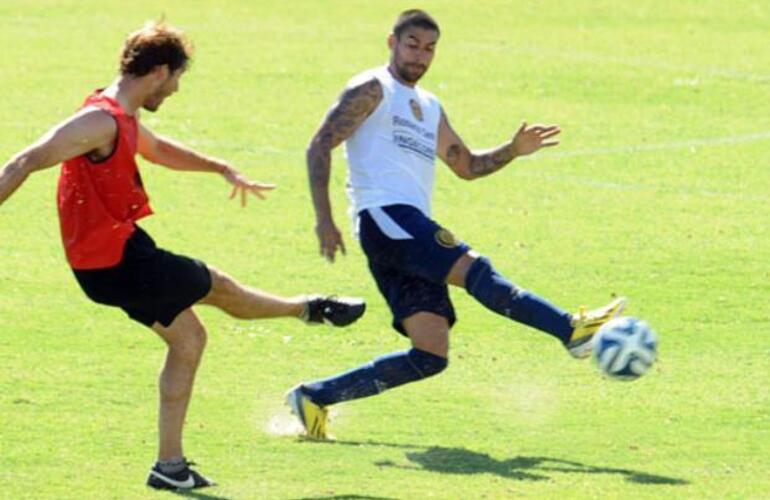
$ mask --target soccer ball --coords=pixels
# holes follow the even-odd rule
[[[600,370],[611,378],[628,381],[636,379],[648,371],[656,359],[657,337],[647,323],[632,317],[618,317],[602,325],[593,340],[593,356]]]

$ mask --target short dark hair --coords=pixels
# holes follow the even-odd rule
[[[403,12],[399,15],[393,27],[393,33],[397,39],[400,39],[402,33],[409,28],[416,27],[434,31],[440,36],[440,30],[437,22],[425,11],[418,9],[411,9]]]
[[[168,25],[161,21],[150,21],[142,28],[128,35],[123,47],[120,62],[120,71],[122,75],[130,75],[140,77],[148,74],[157,66],[166,64],[171,72],[187,67],[192,56],[192,46],[183,31]]]

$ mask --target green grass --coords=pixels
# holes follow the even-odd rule
[[[395,15],[407,2],[302,1],[70,2],[4,0],[0,6],[0,157],[8,158],[76,108],[90,89],[110,82],[124,35],[160,13],[189,32],[198,49],[195,65],[160,113],[143,117],[152,128],[234,162],[252,177],[280,184],[268,201],[242,209],[226,200],[229,189],[215,176],[176,173],[145,164],[142,171],[157,214],[143,224],[161,245],[215,264],[247,283],[281,294],[323,291],[362,295],[371,304],[366,317],[349,329],[307,328],[295,321],[238,322],[214,310],[200,308],[211,334],[188,419],[185,450],[222,484],[193,498],[662,498],[765,498],[770,496],[770,401],[769,397],[770,193],[770,51],[766,48],[770,6],[754,0],[670,2],[647,0],[620,5],[610,1],[477,2],[425,1],[444,29],[437,57],[423,85],[439,95],[455,127],[473,147],[487,147],[505,140],[522,119],[559,123],[564,129],[561,146],[476,183],[464,183],[439,166],[434,215],[519,283],[568,308],[602,303],[614,292],[631,297],[630,313],[647,319],[660,335],[660,360],[652,372],[634,384],[603,380],[589,363],[574,362],[550,339],[490,314],[463,293],[453,293],[460,320],[453,333],[451,368],[436,379],[340,407],[334,425],[337,444],[307,443],[269,430],[269,424],[287,422],[281,394],[299,380],[328,375],[406,345],[389,327],[389,312],[367,273],[362,253],[348,235],[349,255],[331,267],[318,258],[303,160],[305,145],[324,112],[350,75],[386,61],[385,36]],[[92,304],[82,295],[64,262],[55,210],[56,168],[32,176],[0,211],[0,498],[165,498],[142,485],[155,453],[156,377],[164,352],[154,335],[119,312]],[[333,200],[338,225],[347,228],[343,156],[335,154]]]

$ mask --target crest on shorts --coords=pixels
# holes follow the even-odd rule
[[[412,113],[417,120],[421,122],[423,121],[423,115],[422,110],[419,104],[416,100],[412,99],[410,99],[409,103]]]
[[[440,228],[435,234],[435,238],[438,244],[444,247],[449,248],[453,248],[459,246],[459,242],[455,237],[448,229]]]

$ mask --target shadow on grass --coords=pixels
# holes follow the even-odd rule
[[[204,493],[199,490],[178,490],[169,492],[178,496],[195,499],[206,500],[233,500],[232,498],[223,496],[219,496],[211,494]]]
[[[388,460],[375,462],[377,466],[419,471],[424,470],[446,474],[494,474],[504,478],[527,481],[539,481],[550,480],[549,472],[584,474],[617,474],[630,482],[655,485],[681,485],[690,484],[687,480],[657,475],[629,469],[595,466],[573,461],[556,458],[536,456],[519,456],[507,459],[499,460],[487,454],[472,451],[462,448],[449,448],[437,446],[425,447],[392,443],[368,442],[338,441],[334,444],[354,446],[380,446],[412,450],[404,453],[411,465],[400,465]]]
[[[392,497],[380,497],[360,495],[343,495],[339,495],[316,497],[303,497],[295,500],[398,500]]]
[[[295,500],[380,500],[397,500],[391,497],[370,496],[353,494],[342,494],[338,495],[313,497],[302,497]],[[219,496],[203,493],[199,491],[187,490],[169,491],[177,496],[203,500],[234,500],[229,497]]]

